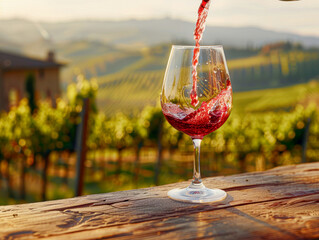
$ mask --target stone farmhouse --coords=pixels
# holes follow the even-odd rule
[[[54,55],[54,51],[49,51],[45,60],[41,60],[6,52],[0,50],[0,111],[8,111],[10,107],[18,104],[21,99],[27,97],[26,86],[26,79],[31,75],[34,83],[35,95],[35,100],[45,99],[50,100],[54,106],[56,98],[60,96],[61,92],[60,87],[60,68],[64,65],[55,61]]]

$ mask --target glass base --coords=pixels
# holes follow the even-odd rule
[[[170,190],[167,194],[171,199],[184,202],[199,203],[207,203],[216,202],[224,200],[227,196],[227,194],[225,191],[218,189],[210,189],[205,187],[202,183],[198,184],[194,184],[192,183],[189,187],[182,189],[178,188]]]

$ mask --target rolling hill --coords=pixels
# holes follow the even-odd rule
[[[22,19],[0,20],[0,48],[35,55],[42,55],[49,49],[55,49],[58,59],[68,63],[62,74],[62,84],[64,90],[70,82],[75,81],[77,75],[83,73],[88,79],[93,77],[98,80],[100,87],[98,95],[98,102],[100,109],[109,114],[119,111],[132,111],[157,102],[170,49],[172,44],[193,44],[193,23],[167,18],[152,20],[109,21],[86,21],[82,20],[56,23],[36,23]],[[279,32],[252,27],[225,27],[207,26],[202,44],[211,44],[222,43],[225,47],[225,52],[232,79],[233,89],[237,91],[243,91],[267,88],[274,88],[303,83],[319,75],[319,50],[319,38]],[[268,52],[261,52],[264,44],[287,40],[300,43],[303,47],[288,43],[288,49],[278,49]]]
[[[170,44],[162,44],[148,48],[148,47],[138,50],[126,50],[121,48],[106,46],[99,56],[88,58],[77,57],[75,61],[66,70],[64,75],[68,79],[76,79],[77,73],[82,73],[88,78],[93,77],[97,79],[100,86],[98,94],[98,104],[100,109],[108,114],[112,114],[117,111],[131,112],[136,109],[140,109],[149,104],[154,105],[158,102],[165,69],[170,49]],[[281,48],[265,52],[260,50],[242,49],[232,49],[226,48],[225,50],[233,86],[234,92],[270,88],[277,88],[306,82],[319,75],[319,69],[315,67],[319,65],[319,50],[306,50],[290,44],[280,44]],[[79,42],[72,47],[62,46],[58,49],[62,52],[68,51],[69,57],[75,54],[72,49],[78,54],[80,46],[92,48],[94,44],[87,42]],[[101,48],[100,43],[96,47]]]
[[[26,46],[33,42],[37,42],[41,39],[47,40],[47,46],[68,42],[87,40],[88,41],[96,41],[118,46],[133,47],[139,47],[150,46],[165,42],[169,42],[174,44],[180,42],[187,42],[193,44],[193,39],[194,23],[175,19],[166,18],[162,19],[136,20],[119,21],[89,20],[83,20],[51,23],[47,22],[36,23],[25,19],[16,19],[0,20],[0,41],[11,42],[15,44],[20,45],[22,50],[27,51]],[[238,47],[245,47],[249,46],[258,47],[272,42],[285,41],[298,42],[307,47],[319,47],[319,38],[311,36],[303,36],[287,32],[278,32],[259,28],[251,26],[241,27],[207,26],[205,32],[203,39],[203,44],[216,44],[221,43],[225,46]]]

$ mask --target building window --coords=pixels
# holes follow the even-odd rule
[[[51,99],[52,96],[50,88],[49,90],[48,88],[46,94],[47,98]]]
[[[45,77],[45,73],[44,69],[39,69],[39,78],[42,79]]]
[[[46,99],[51,103],[52,106],[52,97],[51,90],[49,89],[47,89],[46,95]]]
[[[17,106],[18,106],[19,100],[19,94],[18,90],[14,89],[11,89],[9,92],[9,105],[10,107]]]

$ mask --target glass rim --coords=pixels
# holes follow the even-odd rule
[[[172,45],[172,49],[193,49],[197,47],[194,45]],[[223,49],[223,45],[202,45],[198,48],[203,49]]]

